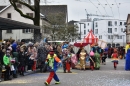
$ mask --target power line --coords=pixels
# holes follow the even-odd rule
[[[119,15],[119,19],[120,19],[120,15],[119,6],[117,4],[116,0],[115,1],[115,2],[117,6]]]
[[[103,7],[105,11],[106,13],[107,16],[108,14],[106,10],[105,7],[104,8],[103,5],[98,1],[100,0],[97,0],[102,7]]]
[[[106,1],[111,10],[113,16],[114,18],[114,14],[112,8],[109,4],[107,0]]]
[[[96,5],[90,0],[89,0],[98,10],[102,16],[102,14],[101,12]]]

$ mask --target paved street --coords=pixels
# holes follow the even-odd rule
[[[107,64],[105,65],[101,65],[101,69],[99,70],[95,70],[93,71],[89,70],[83,71],[72,69],[73,73],[62,73],[62,69],[59,69],[57,73],[61,81],[61,84],[57,85],[58,86],[130,86],[130,71],[125,71],[124,68],[124,64],[125,60],[121,60],[119,61],[119,65],[117,66],[117,70],[114,70],[113,65],[110,59],[107,59]],[[27,76],[17,78],[10,81],[6,81],[0,82],[0,86],[44,86],[44,82],[47,78],[49,73],[34,73],[36,74],[25,75]],[[57,86],[54,83],[56,82],[53,80],[50,85],[51,86]]]

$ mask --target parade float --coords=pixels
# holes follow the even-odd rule
[[[86,59],[86,66],[85,64],[86,69],[89,69],[90,67],[89,57],[89,53],[91,49],[91,46],[96,43],[98,43],[98,38],[94,35],[92,30],[90,30],[90,31],[83,40],[82,42],[78,42],[74,43],[74,48],[73,48],[76,55],[77,56],[73,56],[72,59],[72,68],[80,69],[82,68],[80,68],[81,66],[81,65],[78,59],[79,55],[78,51],[79,53],[82,47],[83,48],[87,51],[88,56],[87,54],[85,61]],[[77,61],[76,62],[76,60],[77,60]]]

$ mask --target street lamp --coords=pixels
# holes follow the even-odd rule
[[[80,41],[81,39],[81,24],[85,24],[83,23],[79,23],[80,25]]]

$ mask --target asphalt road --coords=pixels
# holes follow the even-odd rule
[[[101,69],[99,70],[93,70],[95,71],[88,70],[84,71],[73,69],[72,70],[73,73],[63,73],[63,71],[61,67],[57,72],[57,74],[60,79],[61,84],[56,85],[59,86],[130,86],[130,71],[126,71],[124,70],[125,60],[120,60],[118,65],[117,66],[117,70],[114,70],[113,65],[110,59],[107,59],[106,65],[101,65]],[[6,81],[0,82],[0,86],[45,86],[44,83],[44,82],[47,78],[49,73],[36,73],[32,74],[17,78],[10,81]],[[51,86],[57,86],[54,84],[55,82],[53,79],[50,85]]]

